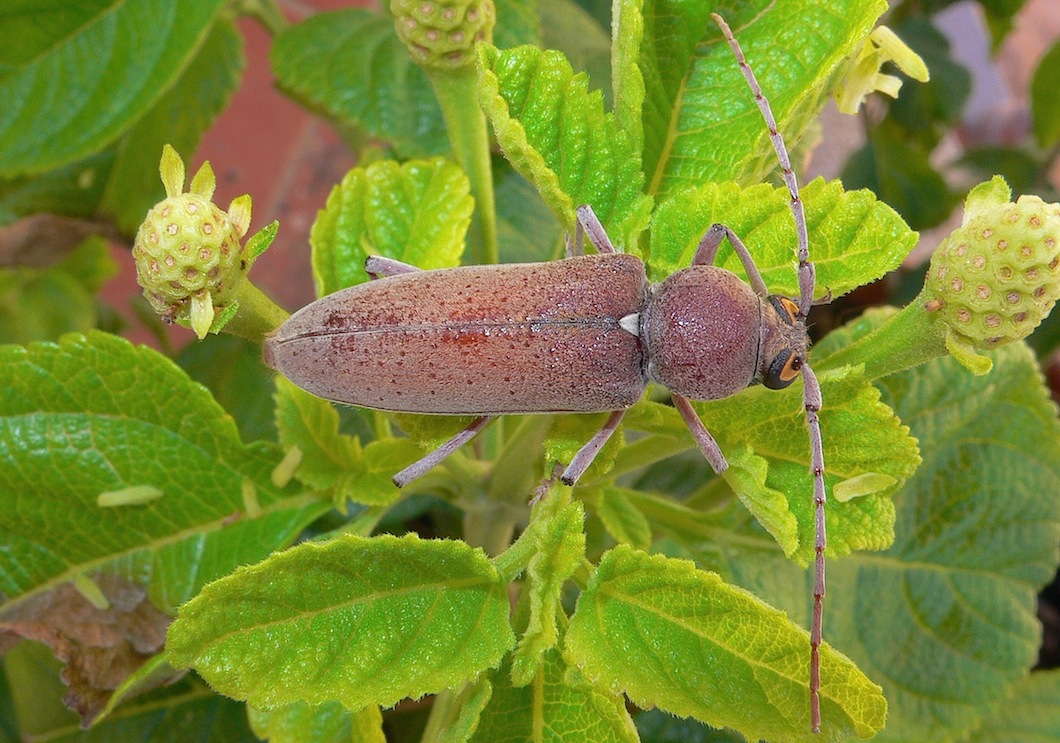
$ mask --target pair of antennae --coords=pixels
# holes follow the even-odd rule
[[[815,523],[815,562],[814,599],[811,630],[810,695],[811,726],[814,732],[819,732],[821,723],[820,700],[820,648],[822,637],[823,603],[825,592],[825,567],[824,556],[826,544],[824,468],[823,447],[818,415],[822,402],[819,384],[808,363],[803,363],[802,370],[804,381],[804,406],[811,446],[811,469],[814,485]],[[783,140],[770,107],[752,70],[746,60],[740,46],[726,22],[718,14],[711,14],[726,39],[753,94],[756,103],[767,125],[771,142],[780,162],[784,181],[790,194],[790,206],[796,226],[799,288],[799,321],[805,322],[813,302],[816,278],[814,265],[810,261],[805,213],[796,178]]]

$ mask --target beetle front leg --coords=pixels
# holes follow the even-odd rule
[[[479,416],[472,420],[470,424],[436,449],[432,451],[422,458],[414,462],[393,476],[392,481],[398,488],[404,487],[442,462],[464,444],[468,442],[484,428],[495,416]]]
[[[716,473],[720,474],[728,468],[727,461],[716,441],[703,424],[688,399],[679,395],[671,394],[671,398],[693,436],[699,449]]]
[[[376,279],[421,271],[418,267],[394,259],[381,256],[369,256],[365,261],[365,269],[371,279],[376,280]]]
[[[715,262],[718,250],[723,239],[727,237],[735,252],[742,262],[753,290],[761,297],[769,297],[769,291],[750,253],[739,237],[727,225],[716,223],[710,227],[701,240],[693,257],[692,265],[711,265]]]

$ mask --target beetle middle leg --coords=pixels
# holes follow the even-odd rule
[[[574,485],[580,477],[591,464],[599,452],[617,429],[626,412],[626,408],[612,412],[602,427],[573,457],[561,476],[562,482],[569,486]]]
[[[404,487],[439,464],[463,445],[475,437],[495,416],[478,416],[472,420],[470,424],[437,448],[394,475],[391,481],[399,488]]]

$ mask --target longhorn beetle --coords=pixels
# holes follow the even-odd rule
[[[617,252],[589,205],[578,207],[575,235],[566,259],[548,263],[474,266],[427,271],[384,257],[368,257],[365,270],[377,280],[333,293],[294,313],[264,344],[265,361],[305,390],[332,401],[391,411],[476,416],[468,426],[438,448],[393,476],[400,488],[428,471],[473,437],[497,414],[611,411],[602,428],[576,453],[560,477],[568,486],[576,483],[651,380],[664,385],[707,461],[719,475],[728,467],[724,455],[688,401],[726,398],[757,382],[775,390],[786,387],[802,372],[814,488],[816,548],[811,647],[811,722],[815,733],[820,728],[820,647],[825,575],[824,460],[818,413],[822,403],[819,384],[807,362],[806,318],[814,299],[815,269],[809,258],[806,221],[794,171],[767,100],[729,27],[716,13],[713,17],[732,50],[764,118],[787,185],[797,233],[799,300],[770,294],[747,248],[729,227],[715,223],[701,239],[690,266],[651,286],[640,258]],[[751,284],[712,264],[725,237],[741,260]],[[597,249],[597,255],[579,255],[584,237]]]

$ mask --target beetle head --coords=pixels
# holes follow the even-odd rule
[[[781,295],[771,295],[763,302],[761,347],[757,377],[769,389],[782,389],[788,386],[797,378],[806,358],[809,344],[805,325],[796,300]]]

